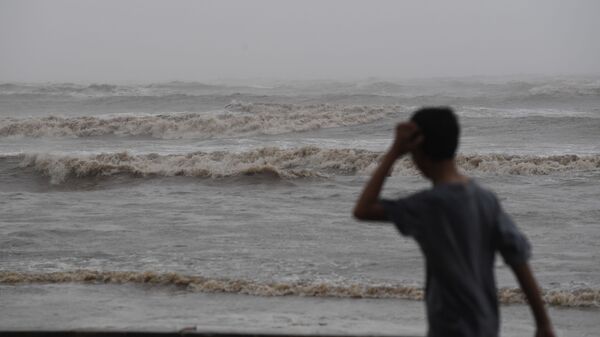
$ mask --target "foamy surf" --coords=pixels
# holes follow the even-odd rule
[[[201,113],[173,113],[153,115],[99,116],[64,117],[55,116],[23,118],[24,119],[6,118],[0,119],[0,137],[70,137],[75,138],[105,136],[144,136],[162,139],[195,138],[213,138],[223,136],[232,136],[266,134],[278,134],[369,123],[407,109],[399,106],[346,106],[325,104],[307,105],[279,104],[254,104],[232,103],[223,111],[217,114]]]
[[[0,271],[0,284],[68,283],[142,284],[160,286],[177,286],[193,292],[241,294],[257,296],[300,296],[323,297],[360,298],[385,298],[415,300],[423,300],[424,292],[421,287],[411,285],[393,284],[369,284],[314,281],[290,282],[266,282],[243,279],[211,278],[200,276],[191,276],[174,273],[114,271],[76,270],[78,271],[35,273]],[[600,289],[585,288],[569,290],[543,290],[543,299],[549,305],[561,307],[600,307]],[[523,304],[527,302],[519,288],[503,288],[498,291],[499,302],[503,304]]]
[[[323,178],[339,175],[367,175],[374,169],[383,153],[360,149],[335,149],[308,146],[289,149],[273,147],[260,148],[243,152],[218,151],[214,152],[196,152],[185,154],[133,154],[125,152],[82,155],[24,154],[16,157],[22,169],[29,168],[49,178],[53,184],[58,184],[70,178],[81,178],[127,174],[140,177],[163,176],[184,176],[204,178],[220,178],[240,176],[265,175],[289,179],[315,177]],[[596,155],[583,156],[571,155],[538,156],[526,155],[491,154],[458,155],[457,162],[461,169],[469,173],[476,173],[510,175],[542,175],[577,172],[593,172],[600,169],[600,156]],[[416,175],[417,171],[409,158],[403,158],[396,164],[392,174],[397,175]]]

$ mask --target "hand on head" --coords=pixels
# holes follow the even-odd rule
[[[396,133],[394,142],[392,146],[391,151],[392,151],[399,156],[407,153],[412,151],[423,141],[424,137],[420,132],[418,127],[415,123],[411,122],[402,122],[396,125]]]

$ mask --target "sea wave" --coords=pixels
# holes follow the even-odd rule
[[[75,83],[0,83],[0,94],[5,96],[14,95],[49,96],[58,96],[79,98],[119,96],[146,97],[152,96],[157,97],[175,94],[188,94],[192,95],[197,94],[220,93],[249,92],[254,92],[258,93],[262,90],[269,89],[268,87],[253,85],[232,85],[212,84],[196,82],[189,82],[174,81],[170,82],[166,82],[147,84],[120,84],[98,83],[85,84]]]
[[[177,286],[193,292],[241,294],[259,296],[299,296],[322,297],[363,298],[388,298],[414,300],[424,300],[424,291],[420,286],[384,283],[380,284],[369,284],[317,281],[281,282],[268,282],[245,279],[217,278],[184,275],[176,273],[113,271],[77,270],[64,272],[22,272],[0,271],[0,284],[62,283],[123,284],[141,284],[157,286]],[[600,289],[588,288],[562,290],[543,290],[543,299],[549,305],[561,307],[600,307]],[[527,302],[519,288],[501,288],[498,292],[499,301],[503,304],[523,304]]]
[[[553,96],[570,96],[574,97],[581,96],[600,96],[600,80],[595,79],[593,80],[574,80],[565,80],[555,81],[548,83],[539,83],[528,90],[528,94],[535,96],[544,96],[548,97]]]
[[[494,108],[479,106],[469,106],[467,107],[460,107],[455,109],[457,114],[461,117],[474,118],[529,118],[533,117],[542,118],[550,123],[564,123],[571,122],[586,123],[592,119],[595,123],[600,117],[599,111],[590,111],[572,110],[560,109],[538,108],[502,108],[494,107]]]
[[[356,91],[364,93],[375,93],[398,96],[409,98],[421,95],[434,97],[441,96],[460,98],[478,98],[504,97],[508,102],[512,98],[543,97],[547,98],[552,97],[560,98],[594,96],[600,96],[600,80],[596,78],[578,78],[556,78],[504,79],[500,78],[480,79],[469,79],[463,78],[413,81],[398,82],[380,81],[364,83],[358,83],[355,87]]]
[[[98,83],[87,84],[65,83],[0,83],[0,95],[69,96],[77,98],[86,97],[130,96],[152,96],[157,97],[174,94],[243,93],[278,94],[320,94],[375,95],[408,98],[429,97],[470,98],[503,97],[507,100],[528,98],[577,98],[593,96],[600,96],[600,80],[596,77],[576,77],[569,77],[477,78],[453,78],[391,81],[372,79],[353,81],[280,81],[249,84],[241,81],[226,84],[216,83],[183,82],[179,81],[147,84],[120,84]]]
[[[136,87],[121,86],[112,84],[88,84],[86,85],[70,83],[46,83],[42,84],[32,83],[4,83],[0,85],[0,95],[56,95],[79,96],[96,96],[119,95],[129,95],[140,92],[134,88]]]
[[[350,148],[342,149],[319,148],[313,145],[291,149],[268,147],[241,152],[216,151],[212,152],[196,152],[184,154],[133,154],[125,152],[84,155],[28,154],[9,157],[20,162],[20,168],[31,169],[50,178],[51,183],[58,184],[73,178],[84,178],[125,174],[142,177],[161,176],[186,176],[206,178],[218,178],[242,176],[268,176],[287,179],[317,177],[322,178],[339,175],[365,175],[371,173],[382,156],[381,152]],[[526,155],[492,154],[458,155],[456,159],[460,168],[469,173],[480,173],[510,175],[545,175],[564,172],[596,171],[600,169],[600,155],[581,156],[575,155],[536,156]],[[392,175],[416,175],[417,171],[411,160],[405,157],[397,162]]]
[[[222,136],[257,134],[276,134],[362,124],[375,121],[406,109],[400,106],[347,106],[323,104],[307,105],[281,104],[255,104],[233,103],[227,106],[225,111],[218,114],[196,113],[176,113],[152,115],[98,116],[64,117],[51,116],[19,119],[0,118],[0,137],[86,137],[111,135],[122,136],[146,136],[165,139],[186,138],[210,138]]]

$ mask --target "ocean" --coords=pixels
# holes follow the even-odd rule
[[[107,329],[174,330],[189,326],[208,331],[424,335],[426,330],[423,296],[424,262],[416,243],[400,236],[391,224],[362,223],[352,219],[351,209],[363,186],[392,139],[394,126],[421,106],[450,105],[456,110],[463,128],[457,160],[461,170],[495,192],[533,245],[532,265],[560,336],[600,336],[600,77],[554,77],[524,76],[400,80],[312,81],[241,80],[206,83],[174,82],[143,84],[0,83],[0,329]],[[509,270],[499,258],[496,265],[504,336],[532,335],[534,321]],[[429,187],[408,159],[401,159],[386,182],[384,196],[398,197]]]

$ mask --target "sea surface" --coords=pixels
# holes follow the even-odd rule
[[[392,81],[373,79],[354,81],[301,81],[243,80],[206,83],[174,82],[137,84],[49,83],[0,83],[0,329],[98,329],[175,330],[192,326],[201,331],[250,331],[269,332],[425,335],[426,327],[423,297],[424,262],[416,243],[400,236],[392,225],[359,223],[350,214],[358,194],[392,139],[394,126],[421,106],[448,105],[455,109],[462,125],[462,137],[457,160],[461,170],[495,192],[533,245],[532,263],[560,336],[600,336],[600,77],[475,77]],[[533,320],[509,269],[498,259],[496,268],[501,306],[503,336],[533,335]],[[407,158],[399,161],[385,187],[384,196],[401,197],[429,186]]]

